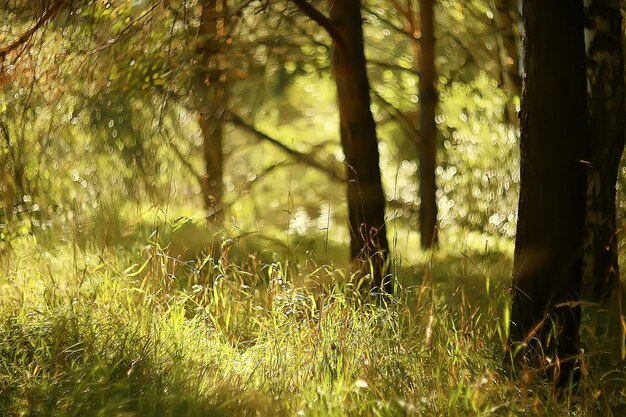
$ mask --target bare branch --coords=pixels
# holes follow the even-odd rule
[[[420,76],[420,71],[413,68],[408,68],[398,64],[392,62],[382,61],[383,60],[368,59],[367,62],[377,66],[387,68],[396,71],[400,71],[407,72],[416,76]]]
[[[170,111],[169,113],[169,117],[171,124],[171,128],[175,131],[170,133],[170,128],[165,123],[163,126],[167,132],[160,131],[160,136],[164,141],[172,150],[179,160],[196,179],[202,187],[204,176],[196,170],[188,159],[171,138],[173,137],[177,137],[181,138],[185,136],[177,122],[174,113]]]
[[[294,164],[293,160],[290,162],[282,160],[263,169],[261,172],[255,173],[253,177],[249,177],[247,181],[244,184],[239,193],[239,198],[245,193],[249,191],[252,187],[274,171],[280,168],[286,167]]]
[[[390,0],[390,1],[395,8],[404,16],[408,23],[412,20],[412,16],[410,14],[410,2],[408,7],[407,8],[403,8],[401,4],[400,4],[398,0]]]
[[[394,114],[396,119],[402,122],[401,124],[406,132],[413,140],[416,144],[421,144],[421,134],[419,130],[415,127],[414,123],[410,120],[406,114],[392,104],[381,95],[376,90],[372,89],[373,94],[375,95],[376,99],[383,103],[388,113],[393,116]]]
[[[333,41],[342,49],[347,50],[347,46],[341,34],[331,20],[313,6],[306,0],[291,0],[300,10],[320,26],[325,29]]]
[[[225,113],[225,119],[251,134],[270,143],[274,146],[280,149],[296,160],[303,163],[324,173],[341,182],[345,182],[346,181],[343,174],[331,167],[325,166],[310,155],[298,151],[285,145],[276,139],[258,130],[246,122],[240,117],[228,109]]]
[[[240,128],[256,136],[260,139],[265,140],[277,147],[297,161],[316,169],[322,173],[328,175],[332,181],[339,183],[347,183],[344,175],[333,168],[325,166],[307,154],[299,152],[283,144],[277,140],[264,133],[259,131],[245,122],[237,115],[232,112],[227,110],[225,116],[226,119]],[[390,208],[398,209],[402,209],[414,215],[418,214],[418,205],[412,202],[407,202],[396,199],[387,199],[387,203]],[[263,175],[264,175],[275,169],[286,165],[283,161],[267,168]]]
[[[479,11],[471,4],[467,4],[470,2],[464,2],[460,3],[468,13],[478,21],[488,26],[492,24],[493,19],[488,17],[487,15],[484,15]]]
[[[114,45],[125,36],[129,36],[135,33],[140,30],[148,24],[153,17],[152,12],[154,12],[161,3],[156,3],[146,11],[140,15],[137,19],[130,21],[119,33],[114,39],[110,39],[103,43],[95,47],[92,52],[93,53],[97,52],[110,47]],[[131,29],[135,28],[137,24],[147,17],[151,17],[144,24],[144,26],[135,29],[135,32],[131,32]]]
[[[25,32],[17,39],[3,48],[0,48],[0,63],[3,61],[5,56],[22,45],[29,41],[33,34],[55,16],[65,2],[65,0],[56,0],[53,4],[41,17],[32,27]]]
[[[375,16],[384,24],[398,33],[409,38],[416,38],[415,34],[410,31],[396,25],[384,16],[372,9],[364,5],[364,10],[368,13]]]

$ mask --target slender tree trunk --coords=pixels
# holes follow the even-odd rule
[[[420,114],[420,129],[421,135],[419,149],[420,198],[421,202],[420,210],[421,246],[427,249],[437,243],[437,227],[436,174],[437,127],[435,120],[435,114],[438,98],[435,86],[436,77],[434,60],[435,54],[434,15],[434,8],[435,0],[420,0],[420,61],[421,71],[419,79]]]
[[[584,41],[584,14],[582,0],[572,2],[565,8],[560,0],[524,0],[524,17],[525,39],[524,61],[525,75],[522,96],[521,131],[521,182],[519,212],[514,262],[511,321],[510,325],[509,356],[517,366],[538,368],[559,385],[565,385],[572,376],[579,349],[580,308],[576,304],[581,290],[586,198],[587,110]]]
[[[337,39],[333,38],[333,51],[332,55],[333,69],[336,81],[340,121],[340,134],[347,167],[348,184],[347,189],[349,220],[351,231],[351,255],[353,260],[360,264],[362,269],[369,272],[371,263],[374,282],[389,292],[393,289],[392,282],[386,278],[388,246],[385,223],[385,200],[380,173],[378,143],[375,124],[370,108],[370,87],[367,75],[363,43],[361,8],[361,0],[342,0],[334,3],[331,8],[330,19],[343,44],[337,44]]]
[[[198,119],[203,139],[203,155],[205,166],[205,175],[202,186],[203,199],[208,222],[219,224],[223,222],[224,216],[223,195],[223,127],[222,116],[227,106],[226,74],[224,68],[223,48],[225,44],[227,13],[227,0],[202,0],[201,20],[198,36],[197,54],[198,66],[196,72],[196,104],[198,111]]]
[[[592,138],[590,145],[590,165],[587,192],[587,210],[584,263],[584,296],[599,304],[597,322],[599,333],[598,340],[606,341],[607,347],[617,359],[624,356],[624,337],[620,321],[623,317],[623,295],[620,284],[618,260],[615,199],[619,164],[624,147],[626,111],[625,106],[624,63],[622,37],[622,18],[618,1],[606,0],[591,0],[586,3],[586,17],[587,75],[589,98],[589,121]]]
[[[514,97],[519,96],[521,91],[521,78],[519,74],[519,58],[517,44],[515,34],[515,20],[513,17],[514,10],[512,9],[517,6],[515,0],[492,0],[491,2],[497,34],[497,41],[503,80],[508,100],[507,108],[509,121],[513,123],[517,123],[518,117],[516,107],[514,101]]]

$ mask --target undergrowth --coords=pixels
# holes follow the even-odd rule
[[[168,253],[168,248],[155,242],[133,249],[111,251],[79,248],[72,244],[50,253],[27,238],[1,258],[0,301],[0,416],[108,416],[121,417],[178,416],[404,416],[611,415],[626,403],[624,372],[597,373],[586,368],[579,387],[556,399],[549,385],[539,380],[511,382],[501,368],[508,310],[506,285],[510,262],[470,254],[442,259],[433,256],[422,265],[405,269],[393,297],[373,291],[364,295],[359,277],[309,260],[298,266],[263,262],[251,255],[246,262],[230,263],[225,247],[183,263]],[[623,387],[609,392],[607,383]]]

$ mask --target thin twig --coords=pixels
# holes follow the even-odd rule
[[[57,14],[61,7],[65,2],[65,0],[57,0],[41,17],[30,29],[25,32],[17,39],[13,42],[6,46],[0,49],[0,63],[3,61],[5,56],[22,45],[29,41],[29,40],[37,30],[43,26]]]
[[[344,176],[333,168],[327,167],[315,159],[310,155],[303,153],[291,148],[274,138],[258,130],[254,127],[247,123],[240,117],[228,109],[225,113],[225,119],[230,122],[261,139],[269,142],[274,146],[279,148],[296,160],[305,164],[335,178],[341,182],[345,182]]]
[[[391,103],[387,100],[379,93],[375,89],[371,89],[376,98],[384,104],[386,108],[388,113],[391,115],[395,114],[397,120],[401,121],[407,132],[413,139],[414,143],[421,144],[421,135],[420,131],[414,124],[406,115],[405,113],[396,107]]]
[[[313,6],[306,0],[291,0],[299,9],[315,22],[327,31],[329,35],[338,46],[344,50],[349,50],[340,32],[331,20]]]

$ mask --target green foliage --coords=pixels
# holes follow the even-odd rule
[[[136,205],[137,210],[146,210],[152,205],[173,207],[201,220],[202,143],[192,97],[199,8],[188,2],[173,2],[166,6],[150,1],[135,2],[79,2],[52,22],[44,33],[37,33],[27,57],[6,68],[0,99],[0,121],[5,125],[0,155],[3,168],[1,184],[5,213],[2,222],[8,240],[25,232],[72,229],[75,217],[90,219],[120,208],[120,200]],[[511,236],[514,228],[517,159],[514,129],[501,122],[504,99],[497,82],[495,35],[490,34],[488,3],[447,1],[438,5],[438,60],[440,105],[439,195],[440,225],[450,241],[467,230]],[[260,130],[330,167],[342,169],[338,136],[334,86],[329,74],[328,38],[288,2],[264,4],[232,2],[232,10],[240,10],[224,50],[231,107]],[[298,235],[346,242],[344,187],[321,173],[297,164],[272,146],[228,124],[224,141],[227,226],[277,237],[287,229]],[[374,97],[372,108],[380,121],[381,165],[390,206],[389,217],[403,229],[416,229],[419,204],[415,139],[390,105],[414,119],[419,107],[412,38],[392,27],[405,27],[401,12],[378,1],[366,4],[366,33],[372,85],[384,101]],[[2,27],[7,39],[15,38],[31,24],[18,6],[0,10],[8,20],[23,14],[22,23]]]
[[[438,203],[441,211],[442,226],[457,224],[473,230],[482,230],[486,232],[510,237],[514,236],[517,216],[517,203],[519,191],[519,162],[518,135],[515,128],[501,122],[506,103],[506,98],[493,79],[481,74],[478,78],[467,84],[456,82],[442,89],[441,96],[442,113],[440,126],[444,138],[443,143],[445,158],[438,172],[441,190]]]
[[[623,368],[604,374],[594,367],[593,339],[582,361],[583,377],[579,390],[556,402],[545,383],[530,379],[516,386],[502,373],[501,362],[509,311],[505,287],[510,274],[519,180],[516,128],[505,121],[497,48],[487,0],[439,0],[437,10],[438,123],[440,136],[437,173],[441,249],[431,253],[418,250],[418,72],[414,40],[395,1],[365,1],[365,36],[373,91],[372,109],[378,122],[382,172],[387,197],[392,269],[400,281],[395,296],[362,295],[358,288],[368,282],[344,269],[349,251],[344,185],[318,170],[299,164],[274,146],[231,123],[226,123],[224,142],[226,223],[218,227],[205,225],[200,185],[205,171],[202,140],[193,98],[199,9],[196,1],[75,1],[0,67],[0,416],[143,416],[294,415],[608,415],[610,408],[626,407]],[[287,1],[231,1],[236,20],[222,48],[231,109],[261,132],[341,173],[343,168],[327,35]],[[48,3],[0,2],[0,46],[28,30]],[[622,169],[618,193],[623,197],[626,170]],[[619,198],[620,226],[626,206]],[[326,1],[311,2],[322,9]]]

